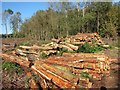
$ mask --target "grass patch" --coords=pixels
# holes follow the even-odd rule
[[[3,61],[2,68],[2,69],[6,71],[10,74],[12,74],[16,72],[18,74],[22,74],[23,72],[23,70],[20,65],[17,64],[17,63],[5,61],[4,63]]]

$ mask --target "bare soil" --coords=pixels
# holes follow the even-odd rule
[[[24,83],[25,78],[25,74],[24,73],[20,75],[19,75],[16,73],[14,73],[11,75],[6,72],[3,72],[2,75],[2,84],[3,86],[1,87],[5,88],[9,88],[7,89],[14,88],[25,88],[25,81]]]
[[[104,86],[106,86],[108,88],[118,88],[120,84],[119,80],[120,76],[120,68],[119,67],[120,63],[119,59],[120,59],[118,56],[118,52],[119,53],[116,49],[111,49],[113,50],[105,50],[104,53],[111,58],[113,58],[110,65],[111,70],[110,68],[110,73],[108,76],[107,74],[104,80]]]

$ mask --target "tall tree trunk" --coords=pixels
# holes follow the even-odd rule
[[[77,5],[78,13],[78,29],[80,33],[79,21],[79,17],[80,9],[80,3],[79,1]]]
[[[85,13],[85,4],[84,4],[82,12],[83,17],[84,19]],[[84,31],[84,25],[82,25],[82,34]]]
[[[8,38],[8,33],[7,28],[7,24],[5,23],[6,34],[6,38]]]
[[[99,31],[99,24],[100,26],[99,19],[99,12],[97,12],[97,34]]]
[[[67,9],[66,11],[66,30],[67,28],[66,32],[67,30],[66,34],[67,32],[67,38],[69,36],[69,32],[67,26]]]
[[[83,18],[85,15],[85,7],[83,7]]]

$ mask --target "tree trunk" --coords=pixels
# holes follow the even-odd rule
[[[85,6],[83,6],[82,15],[83,13],[83,19],[85,15]],[[82,25],[82,34],[84,31],[84,25]]]
[[[80,3],[79,1],[77,6],[78,12],[78,19],[79,19],[80,7]],[[78,29],[80,33],[79,21],[78,22]]]
[[[99,12],[97,12],[97,34],[99,31]]]
[[[69,36],[69,32],[67,26],[67,9],[66,11],[66,30],[67,28],[66,32],[67,30],[66,34],[67,32],[67,38]]]
[[[85,8],[83,6],[83,18],[85,14]]]
[[[6,34],[6,38],[8,38],[8,33],[7,28],[7,24],[5,24]]]

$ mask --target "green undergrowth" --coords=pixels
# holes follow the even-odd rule
[[[39,59],[40,58],[44,59],[49,57],[50,56],[44,53],[42,53],[39,55]]]
[[[94,44],[90,45],[88,42],[84,42],[86,43],[84,44],[78,48],[77,52],[80,53],[78,52],[89,53],[96,53],[103,50],[104,48],[100,45]]]
[[[16,63],[7,61],[4,61],[2,64],[2,68],[5,72],[6,71],[8,72],[6,73],[13,74],[16,72],[18,74],[22,74],[24,70],[23,70],[21,66]]]

